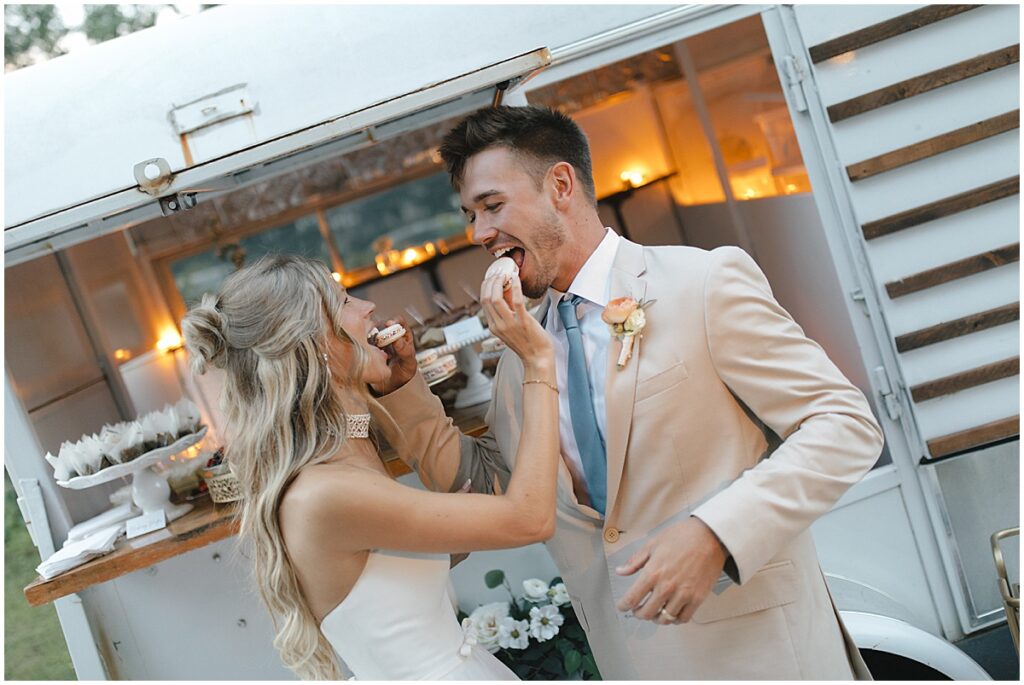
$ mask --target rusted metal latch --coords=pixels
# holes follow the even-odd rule
[[[140,190],[159,199],[162,214],[166,216],[184,210],[192,209],[197,205],[196,192],[173,193],[163,197],[159,195],[173,183],[174,176],[167,161],[163,158],[154,158],[137,163],[134,167],[134,175]]]

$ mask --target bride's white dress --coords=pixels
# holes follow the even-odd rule
[[[347,597],[322,620],[320,629],[358,680],[516,680],[516,675],[485,649],[466,641],[448,594],[449,555],[372,551],[368,556],[365,568]]]

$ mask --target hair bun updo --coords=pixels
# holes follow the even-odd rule
[[[224,319],[216,307],[217,298],[209,294],[204,294],[200,303],[189,310],[182,320],[182,328],[185,347],[191,358],[193,374],[200,375],[206,372],[208,364],[220,369],[227,344],[224,334]]]

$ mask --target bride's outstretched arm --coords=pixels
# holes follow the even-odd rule
[[[404,486],[378,474],[354,474],[340,488],[332,485],[321,495],[308,500],[320,503],[315,519],[329,524],[344,521],[342,534],[331,536],[347,549],[386,548],[419,551],[459,552],[517,546],[547,539],[554,532],[557,461],[559,457],[558,406],[552,343],[538,322],[526,311],[524,298],[516,282],[510,295],[511,307],[502,296],[499,284],[484,282],[482,297],[492,330],[522,359],[524,367],[522,435],[516,457],[516,464],[504,496],[430,493]]]

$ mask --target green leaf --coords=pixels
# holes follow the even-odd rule
[[[592,654],[587,654],[583,657],[582,666],[585,674],[589,674],[592,679],[603,679],[598,669]]]
[[[553,587],[555,585],[564,582],[561,576],[556,576],[550,581],[549,586]]]
[[[505,573],[501,570],[491,570],[485,574],[485,583],[489,589],[493,589],[501,585],[505,580]]]
[[[574,649],[564,655],[564,665],[566,674],[571,676],[573,674],[581,667],[583,660],[582,655]]]
[[[531,673],[533,669],[530,665],[519,663],[512,667],[512,669],[518,677],[522,680],[526,680],[530,679]]]
[[[550,673],[555,674],[559,673],[562,665],[561,661],[554,655],[550,655],[542,664],[542,668]]]
[[[585,639],[585,634],[580,625],[576,624],[577,625],[571,625],[563,629],[564,634],[568,637],[572,639],[581,641]]]

